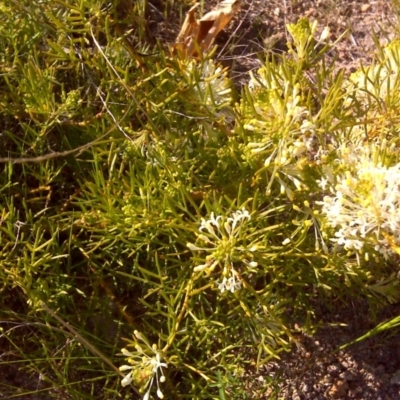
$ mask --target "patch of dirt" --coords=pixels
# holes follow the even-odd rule
[[[332,54],[337,60],[337,67],[352,73],[362,63],[367,64],[371,61],[375,48],[372,32],[376,32],[377,39],[384,45],[394,38],[396,20],[390,0],[303,0],[242,0],[241,10],[237,13],[227,28],[218,35],[216,42],[218,49],[215,58],[231,69],[231,76],[235,83],[245,84],[248,79],[248,71],[258,69],[261,65],[261,60],[265,58],[265,52],[281,52],[287,50],[288,35],[285,28],[286,24],[295,22],[302,17],[307,17],[312,21],[317,20],[319,33],[327,25],[330,29],[329,41],[333,42],[346,32],[345,36],[336,46]],[[174,2],[175,7],[171,9],[166,1],[158,0],[149,0],[147,25],[149,40],[158,40],[164,45],[172,45],[180,31],[182,20],[191,5],[184,7]],[[221,1],[217,0],[205,1],[203,14],[213,9]]]
[[[368,308],[367,304],[361,302],[329,312],[325,309],[320,316],[323,327],[312,337],[304,335],[298,337],[299,342],[297,347],[292,352],[281,356],[281,360],[268,363],[260,370],[259,375],[264,379],[271,377],[277,377],[279,390],[279,399],[308,400],[341,399],[374,400],[400,400],[400,333],[398,329],[389,330],[350,346],[340,351],[335,351],[340,347],[358,338],[376,326],[377,321],[369,318]],[[379,321],[384,321],[398,316],[400,312],[400,305],[393,305],[385,308],[379,317]]]

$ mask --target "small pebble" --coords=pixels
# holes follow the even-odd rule
[[[344,359],[341,363],[341,364],[343,368],[344,369],[348,369],[350,366],[349,362],[345,360]]]
[[[371,4],[363,4],[361,7],[361,12],[366,13],[364,12],[370,11],[371,7],[372,8]]]
[[[328,393],[333,399],[338,399],[346,396],[349,386],[347,382],[338,380],[336,383],[334,383]]]
[[[310,389],[308,384],[304,384],[302,387],[302,388],[303,393],[307,393],[311,390],[308,389]]]
[[[400,370],[397,370],[392,376],[390,380],[390,384],[396,385],[400,385]]]
[[[327,368],[328,373],[333,377],[338,377],[342,369],[340,364],[331,364],[333,365],[329,365]]]
[[[356,371],[349,369],[343,372],[339,375],[340,379],[342,379],[348,381],[353,381],[357,379],[357,375]]]

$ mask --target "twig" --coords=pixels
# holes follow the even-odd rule
[[[100,141],[100,140],[109,135],[116,127],[114,126],[104,134],[90,142],[78,147],[77,148],[62,152],[55,152],[41,156],[35,157],[24,157],[20,158],[6,157],[0,158],[0,163],[10,163],[17,164],[32,163],[36,163],[59,157],[64,157],[77,152],[81,152],[87,149],[96,142]]]

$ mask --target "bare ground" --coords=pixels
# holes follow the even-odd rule
[[[317,19],[320,32],[327,25],[330,29],[330,42],[334,41],[346,32],[345,36],[337,45],[332,55],[337,61],[337,67],[352,73],[361,63],[365,64],[371,61],[375,47],[373,36],[374,31],[381,44],[385,44],[394,37],[396,33],[394,27],[396,20],[390,0],[242,0],[242,7],[231,22],[227,29],[220,33],[216,41],[218,48],[216,59],[231,68],[231,78],[236,82],[245,83],[248,78],[248,71],[258,69],[261,65],[259,58],[265,58],[265,51],[281,52],[287,49],[288,35],[285,28],[286,24],[295,22],[302,17],[307,17],[312,21]],[[148,36],[150,40],[158,39],[163,45],[172,45],[181,27],[182,16],[190,7],[189,3],[186,7],[176,5],[172,10],[164,0],[150,0],[148,8]],[[204,1],[204,13],[209,11],[220,2],[216,0]]]

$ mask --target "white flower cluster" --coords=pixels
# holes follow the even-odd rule
[[[266,166],[273,162],[277,167],[286,166],[296,161],[307,153],[314,152],[316,143],[315,124],[307,108],[302,105],[301,92],[299,83],[294,85],[280,77],[280,74],[274,74],[271,70],[264,67],[259,70],[257,75],[250,73],[249,89],[254,101],[251,106],[251,117],[244,123],[244,128],[258,134],[258,139],[247,144],[252,154],[263,153],[269,155],[265,161]]]
[[[263,125],[267,125],[272,116],[275,117],[287,127],[302,121],[303,117],[308,115],[306,108],[300,105],[300,88],[298,84],[293,86],[288,82],[284,81],[280,82],[272,73],[261,67],[256,78],[251,72],[249,86],[250,90],[255,96],[260,89],[268,95],[259,99],[264,101],[257,102],[253,104],[255,115],[260,116],[245,126],[246,129],[251,130],[262,129]]]
[[[322,207],[322,212],[326,217],[329,226],[336,229],[334,242],[349,250],[359,251],[365,248],[366,243],[373,245],[374,249],[380,252],[386,257],[392,252],[389,246],[388,237],[397,245],[400,244],[400,164],[389,167],[384,166],[378,159],[377,153],[366,148],[357,147],[347,151],[340,163],[346,166],[347,170],[333,180],[332,174],[320,180],[319,184],[322,189],[330,192],[321,203]]]
[[[385,58],[376,64],[352,74],[349,79],[350,82],[347,89],[349,94],[356,93],[357,98],[367,106],[371,100],[371,97],[387,101],[389,97],[398,96],[399,88],[400,84],[399,80],[400,64],[400,41],[398,40],[389,44],[384,50]],[[351,97],[349,97],[347,101],[351,102]]]
[[[238,243],[241,229],[246,222],[251,219],[249,212],[243,208],[243,209],[232,213],[226,220],[221,216],[215,216],[213,212],[208,220],[202,218],[199,230],[202,233],[198,235],[199,239],[204,242],[206,247],[199,247],[191,243],[186,244],[193,251],[202,251],[210,253],[206,258],[205,263],[199,265],[194,268],[195,271],[205,271],[210,275],[218,265],[222,265],[222,281],[218,283],[218,287],[221,292],[228,291],[234,292],[241,288],[242,284],[238,272],[234,269],[233,262],[242,257],[237,256],[246,249],[241,248]],[[243,262],[255,267],[257,263],[248,261],[243,258]]]
[[[221,106],[225,104],[229,104],[232,100],[232,93],[231,84],[227,76],[227,70],[215,64],[212,59],[203,61],[201,64],[193,60],[188,60],[187,69],[187,78],[190,84],[193,88],[198,101],[207,106]]]
[[[135,337],[144,343],[148,351],[144,351],[137,341],[135,344],[136,354],[129,351],[125,348],[121,350],[122,354],[127,357],[127,360],[130,365],[123,365],[118,369],[121,371],[125,371],[130,370],[130,372],[125,376],[120,384],[124,387],[128,385],[133,381],[136,385],[140,385],[141,388],[148,388],[142,400],[148,400],[150,397],[150,393],[155,380],[157,384],[157,397],[163,400],[164,396],[158,384],[165,382],[165,377],[162,368],[167,368],[167,363],[161,362],[162,358],[162,353],[158,351],[156,345],[151,346],[145,337],[139,331],[134,331]],[[161,372],[161,376],[159,376],[159,369]],[[152,356],[147,355],[150,352]]]

